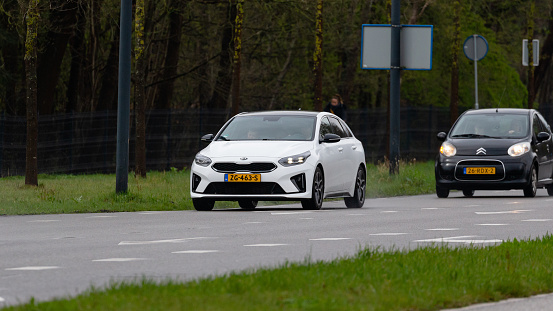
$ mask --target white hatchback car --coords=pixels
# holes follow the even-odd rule
[[[229,120],[216,135],[210,134],[202,136],[202,141],[211,143],[196,155],[191,170],[191,196],[195,209],[199,211],[213,210],[215,201],[237,201],[242,209],[254,209],[259,201],[274,201],[287,200],[300,201],[304,209],[320,209],[325,198],[344,198],[346,206],[350,208],[361,208],[365,202],[366,170],[364,149],[360,141],[356,139],[350,129],[344,121],[332,114],[324,112],[294,111],[270,111],[238,114]]]

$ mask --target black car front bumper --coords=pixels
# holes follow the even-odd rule
[[[440,187],[448,189],[467,190],[499,190],[522,189],[529,184],[530,176],[530,172],[534,159],[532,153],[528,153],[520,157],[502,156],[481,156],[477,157],[471,156],[460,156],[446,157],[439,155],[436,161],[435,168],[436,185]],[[491,167],[495,168],[495,174],[467,174],[465,169],[470,167]]]

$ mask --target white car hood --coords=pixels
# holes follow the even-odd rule
[[[286,156],[290,156],[302,153],[309,150],[312,150],[314,142],[312,141],[227,141],[214,141],[199,153],[213,159],[217,158],[230,157],[252,157],[281,158]]]

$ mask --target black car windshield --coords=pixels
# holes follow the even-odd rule
[[[520,114],[510,114],[493,113],[489,114],[466,114],[462,116],[460,120],[456,123],[455,127],[451,130],[450,137],[455,138],[512,138],[514,139],[527,137],[530,131],[528,115]]]
[[[235,117],[224,129],[216,139],[217,140],[233,141],[238,140],[280,140],[303,141],[308,141],[313,140],[316,120],[316,116],[280,115],[244,115]]]

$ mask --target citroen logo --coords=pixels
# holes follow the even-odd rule
[[[246,160],[249,158],[245,157],[241,157],[240,160]]]
[[[481,147],[482,148],[477,149],[476,154],[477,155],[486,155],[486,149],[485,149]]]

